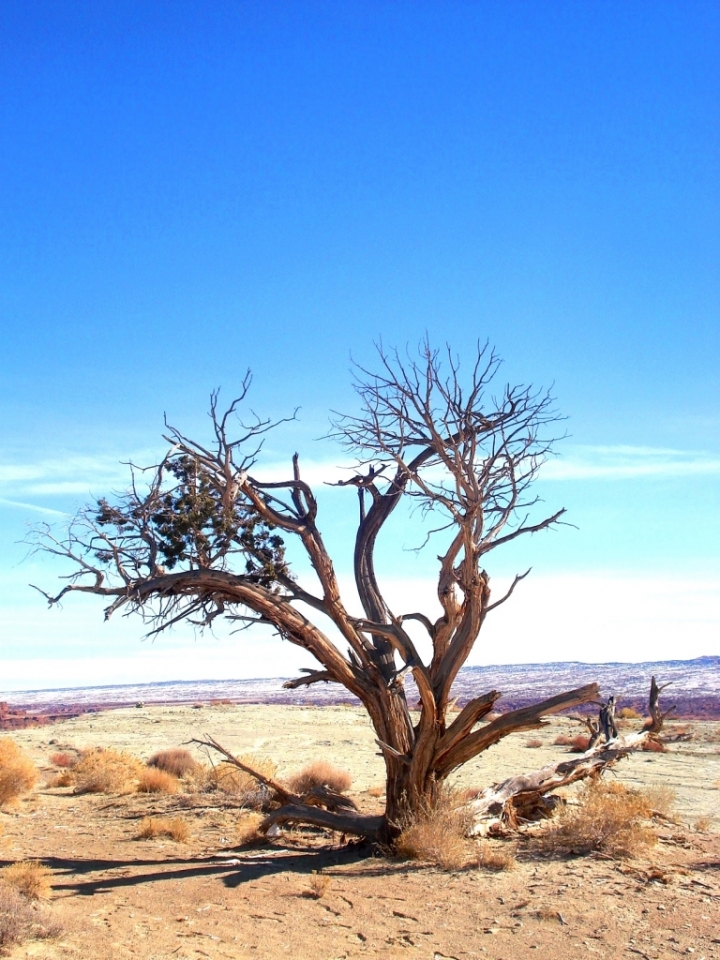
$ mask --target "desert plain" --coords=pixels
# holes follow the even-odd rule
[[[720,722],[707,720],[669,724],[667,732],[687,727],[693,739],[669,744],[664,753],[636,753],[624,759],[610,776],[633,788],[648,789],[665,798],[665,816],[654,823],[657,844],[620,859],[606,854],[549,853],[537,844],[538,827],[510,837],[477,841],[491,855],[463,869],[446,870],[423,860],[389,859],[335,834],[288,829],[264,843],[242,843],[240,825],[246,815],[236,798],[217,792],[82,794],[56,783],[58,772],[50,758],[58,752],[98,747],[129,751],[145,761],[157,751],[179,747],[208,733],[234,753],[266,756],[276,762],[279,776],[288,776],[312,760],[327,760],[352,774],[350,794],[364,812],[382,811],[383,765],[366,715],[355,707],[206,704],[199,706],[145,706],[104,711],[10,734],[42,771],[36,790],[0,812],[0,867],[31,859],[50,868],[52,888],[44,908],[58,924],[57,936],[8,948],[11,958],[137,958],[141,960],[195,960],[199,958],[291,958],[327,960],[414,958],[421,960],[496,960],[613,958],[720,957],[720,835]],[[578,723],[560,716],[536,733],[511,736],[462,770],[457,787],[482,787],[559,759],[569,748],[554,743],[558,736],[579,733]],[[138,839],[139,823],[147,816],[181,818],[188,825],[188,840]],[[201,762],[210,761],[196,745],[189,746]]]

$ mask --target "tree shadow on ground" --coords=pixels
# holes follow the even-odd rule
[[[56,896],[90,896],[149,883],[204,877],[218,877],[225,887],[232,889],[246,883],[276,874],[290,872],[301,876],[328,870],[333,867],[359,865],[373,857],[370,845],[355,844],[340,848],[320,848],[274,847],[258,852],[256,847],[239,851],[231,849],[221,855],[148,859],[120,859],[43,857],[38,860],[54,873],[52,886]],[[405,872],[422,868],[417,864],[401,864],[377,858],[377,868],[370,868],[370,875],[379,875],[391,869]],[[9,865],[14,861],[0,861],[0,868]]]

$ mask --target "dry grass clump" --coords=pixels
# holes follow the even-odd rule
[[[180,783],[177,777],[163,770],[155,768],[147,768],[141,772],[138,783],[136,788],[138,793],[157,793],[174,794],[178,792],[180,788]]]
[[[329,889],[331,881],[329,877],[321,873],[313,873],[310,878],[309,883],[309,890],[304,894],[315,899],[321,899]]]
[[[37,781],[38,775],[37,769],[32,761],[11,738],[0,738],[0,807],[14,801],[32,789]]]
[[[200,766],[189,751],[183,748],[174,748],[160,751],[148,760],[147,766],[159,769],[182,779],[195,773]]]
[[[651,802],[647,794],[627,788],[621,784],[597,781],[584,789],[578,805],[566,808],[557,822],[551,825],[538,840],[541,849],[553,853],[584,853],[601,852],[612,857],[624,858],[639,855],[656,842],[656,836],[647,824],[652,812]]]
[[[270,795],[268,790],[252,775],[230,764],[224,763],[212,769],[208,775],[208,779],[211,785],[222,792],[239,800],[243,805],[256,809],[261,809],[266,806]],[[274,779],[277,773],[277,765],[270,758],[260,755],[249,754],[238,757],[239,761],[266,777]]]
[[[158,817],[144,817],[141,821],[137,839],[155,839],[159,837],[169,838],[180,843],[188,842],[190,832],[187,822],[179,817],[172,818]]]
[[[666,752],[666,746],[660,741],[653,738],[649,738],[643,741],[641,748],[643,752],[649,752],[662,753]]]
[[[642,719],[642,714],[632,707],[622,707],[617,713],[618,719],[629,720],[637,720]]]
[[[95,793],[118,794],[133,792],[144,769],[142,762],[132,754],[104,748],[93,748],[83,753],[73,772],[76,793]]]
[[[50,761],[53,765],[65,769],[72,768],[78,763],[78,758],[75,754],[71,754],[65,751],[53,753],[50,757]]]
[[[32,900],[45,899],[49,897],[51,886],[50,882],[52,875],[51,871],[42,864],[35,861],[25,861],[12,864],[0,870],[0,882],[16,890],[28,899]]]
[[[458,800],[454,793],[448,791],[441,795],[435,806],[425,811],[402,831],[396,842],[395,849],[398,855],[407,859],[431,861],[445,870],[452,871],[460,869],[468,863],[471,857],[471,847],[466,838],[467,822],[467,812],[458,804]]]
[[[542,740],[538,739],[531,739],[526,742],[524,747],[534,749],[544,746]]]
[[[384,786],[372,786],[367,791],[368,795],[374,798],[379,798],[385,796],[386,790]]]
[[[245,813],[238,823],[236,833],[237,845],[241,846],[259,842],[263,842],[267,839],[264,834],[260,833],[259,828],[265,818],[262,814],[253,811]]]
[[[62,931],[61,925],[44,909],[35,902],[31,902],[16,889],[5,883],[0,883],[0,949],[4,954],[9,948],[29,939],[46,939],[59,936]]]
[[[676,797],[677,799],[676,791],[672,788],[664,785],[648,786],[643,791],[652,809],[653,814],[658,814],[662,817],[671,818],[675,811]]]
[[[573,736],[569,736],[565,734],[560,734],[553,740],[553,745],[558,746],[566,746],[571,748],[571,752],[583,753],[589,748],[590,736],[580,734]]]
[[[52,787],[68,787],[74,785],[74,776],[72,770],[64,770],[59,773],[47,784]]]
[[[352,777],[347,771],[343,770],[324,760],[312,762],[304,767],[287,782],[293,792],[301,795],[310,792],[313,788],[326,787],[337,793],[342,793],[348,790],[352,783]]]
[[[516,848],[506,843],[499,845],[491,844],[486,841],[480,845],[477,857],[477,866],[483,869],[495,872],[499,872],[513,869],[516,865]]]

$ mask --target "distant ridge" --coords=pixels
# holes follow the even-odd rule
[[[453,692],[460,703],[487,690],[496,689],[503,693],[499,706],[505,710],[535,702],[556,692],[594,681],[599,682],[603,697],[613,693],[623,706],[644,709],[652,675],[660,682],[672,684],[664,696],[665,705],[677,704],[679,716],[714,719],[720,719],[720,656],[704,656],[690,660],[651,661],[639,663],[614,662],[597,664],[576,661],[539,664],[473,666],[460,670]],[[141,684],[107,685],[0,693],[6,712],[51,715],[57,716],[135,704],[182,704],[220,700],[249,704],[268,704],[325,705],[353,702],[352,696],[335,684],[319,684],[293,691],[283,690],[282,684],[286,677],[237,680],[168,681]],[[411,679],[407,684],[410,698],[415,696]]]

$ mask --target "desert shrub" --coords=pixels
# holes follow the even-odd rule
[[[177,777],[163,770],[155,768],[146,768],[141,772],[136,789],[138,793],[158,793],[173,794],[178,792],[180,788],[180,783]]]
[[[25,861],[12,864],[0,870],[0,882],[16,890],[28,899],[35,900],[47,898],[50,893],[52,872],[42,864],[35,861]]]
[[[395,851],[400,856],[407,859],[431,861],[447,871],[457,870],[466,865],[470,858],[470,845],[466,838],[466,833],[468,824],[467,815],[454,793],[449,791],[442,794],[435,805],[422,812],[415,821],[407,825],[402,831],[396,842]]]
[[[579,804],[565,809],[557,822],[552,824],[538,840],[540,847],[550,853],[582,853],[601,852],[612,857],[630,857],[644,852],[657,838],[645,821],[651,816],[651,804],[647,795],[617,783],[606,783],[599,781],[587,786],[581,795]]]
[[[37,781],[38,773],[34,763],[11,738],[0,738],[0,806],[13,802],[24,794],[31,790]]]
[[[169,838],[177,842],[184,843],[189,839],[189,828],[187,822],[179,817],[172,818],[158,817],[144,817],[141,821],[137,839],[154,839],[160,837]]]
[[[270,796],[269,791],[252,775],[229,764],[221,764],[212,770],[208,776],[211,784],[220,791],[239,800],[243,805],[258,809],[262,809],[267,803]],[[249,754],[238,757],[238,760],[259,773],[273,779],[277,773],[277,766],[271,759],[260,755]]]
[[[36,903],[30,901],[16,889],[4,883],[0,883],[0,950],[4,951],[28,939],[45,939],[58,936],[61,932],[61,926],[48,912]]]
[[[660,741],[653,738],[647,738],[642,744],[641,751],[648,752],[662,753],[666,752],[666,746]]]
[[[622,707],[617,713],[618,719],[629,720],[637,720],[642,719],[642,715],[635,709],[631,707]]]
[[[132,754],[104,748],[93,748],[83,753],[73,771],[75,784],[75,792],[80,793],[98,793],[115,794],[133,792],[144,768],[140,760]]]
[[[538,739],[531,739],[525,742],[525,747],[533,749],[542,747],[542,740]]]
[[[372,786],[367,791],[368,795],[375,798],[379,798],[385,795],[386,788],[383,786]]]
[[[164,771],[181,779],[195,772],[200,765],[196,761],[188,750],[181,748],[175,748],[157,752],[147,763],[147,765]]]
[[[55,766],[65,769],[68,768],[73,768],[77,763],[78,759],[76,755],[63,751],[52,754],[49,761]]]
[[[314,761],[304,767],[288,781],[288,785],[293,792],[302,795],[317,787],[326,787],[338,793],[343,793],[351,787],[352,777],[348,772],[337,767],[326,761]]]

